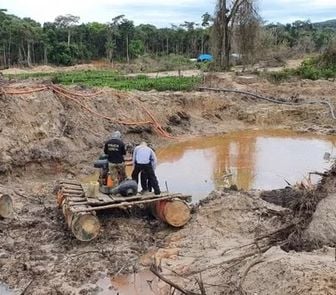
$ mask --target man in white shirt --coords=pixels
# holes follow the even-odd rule
[[[154,170],[156,168],[157,160],[156,156],[153,150],[147,146],[147,142],[143,142],[134,149],[133,156],[133,166],[134,168],[132,174],[132,179],[138,183],[139,172],[142,172],[146,174],[148,178],[149,182],[153,188],[156,195],[158,195],[161,193],[158,182]],[[141,181],[142,191],[144,192],[148,191],[148,186],[146,181]]]

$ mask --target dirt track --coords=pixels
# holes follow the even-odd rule
[[[62,177],[82,177],[93,172],[91,163],[101,151],[103,142],[115,127],[124,133],[126,142],[138,142],[143,138],[157,145],[164,145],[167,139],[157,135],[151,126],[129,127],[113,123],[89,113],[72,101],[47,90],[29,95],[1,95],[0,100],[0,177],[1,181],[0,192],[8,192],[14,197],[16,214],[15,220],[0,220],[0,281],[21,291],[31,282],[26,294],[96,294],[99,272],[112,276],[117,273],[130,273],[149,265],[141,262],[140,257],[152,250],[164,249],[168,254],[162,260],[163,275],[167,275],[170,269],[176,273],[173,279],[189,290],[200,291],[194,282],[201,269],[208,294],[241,294],[244,290],[250,294],[336,294],[334,277],[335,267],[334,258],[329,247],[313,253],[286,253],[277,246],[272,247],[256,260],[244,260],[227,270],[225,261],[239,257],[248,251],[256,251],[255,246],[224,252],[229,249],[252,243],[255,237],[275,231],[285,225],[288,210],[262,201],[257,194],[227,191],[214,193],[210,199],[195,210],[192,221],[184,228],[177,232],[139,212],[120,212],[118,217],[112,219],[102,215],[102,232],[97,240],[87,244],[75,240],[67,229],[62,216],[55,204],[53,190],[55,180]],[[86,105],[97,112],[115,119],[145,121],[149,119],[141,107],[149,109],[167,132],[179,140],[190,136],[229,132],[238,129],[254,129],[277,128],[328,134],[336,134],[335,122],[326,106],[315,104],[303,104],[299,106],[279,105],[235,94],[224,94],[209,92],[174,93],[140,92],[135,91],[128,93],[107,89],[92,97],[86,96],[99,91],[73,87],[72,91],[80,92]],[[232,88],[293,101],[305,102],[316,99],[326,98],[335,104],[335,83],[326,81],[305,81],[275,85],[267,82],[223,75],[208,77],[206,82],[209,87]],[[27,83],[10,85],[19,88],[34,85]]]

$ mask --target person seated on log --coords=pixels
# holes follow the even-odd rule
[[[121,134],[118,130],[112,133],[112,138],[105,143],[104,148],[104,153],[107,155],[109,164],[109,170],[111,178],[113,183],[113,187],[117,186],[119,183],[127,178],[125,167],[125,163],[124,156],[126,154],[125,145],[121,138]]]
[[[141,181],[142,190],[141,193],[144,193],[148,191],[148,182],[150,183],[154,190],[155,195],[159,195],[161,193],[157,178],[154,171],[157,163],[157,159],[154,151],[149,147],[148,147],[146,142],[143,142],[135,148],[133,154],[133,166],[134,168],[132,174],[132,179],[138,183],[139,172],[145,173],[145,179],[149,181]]]

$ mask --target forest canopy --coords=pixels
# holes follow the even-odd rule
[[[211,53],[210,35],[213,24],[213,17],[208,13],[204,13],[200,18],[199,23],[184,21],[178,26],[174,25],[168,28],[158,28],[150,24],[141,24],[136,26],[133,21],[122,15],[111,18],[111,22],[107,23],[92,22],[88,23],[80,23],[80,17],[71,15],[58,16],[53,22],[47,22],[42,25],[30,18],[21,18],[7,13],[6,9],[0,9],[0,68],[6,68],[14,65],[23,66],[29,66],[37,64],[71,65],[92,60],[105,59],[110,62],[119,61],[129,61],[140,56],[149,55],[161,56],[172,54],[180,55],[190,58],[194,58],[201,53]],[[259,36],[259,46],[263,48],[274,48],[280,46],[306,53],[323,50],[336,35],[336,21],[314,24],[308,21],[297,21],[291,24],[270,24],[266,25],[260,24],[261,30]]]

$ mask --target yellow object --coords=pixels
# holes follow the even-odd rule
[[[87,196],[90,198],[96,198],[97,195],[99,190],[99,184],[96,180],[95,182],[91,182],[88,184],[87,191]]]

